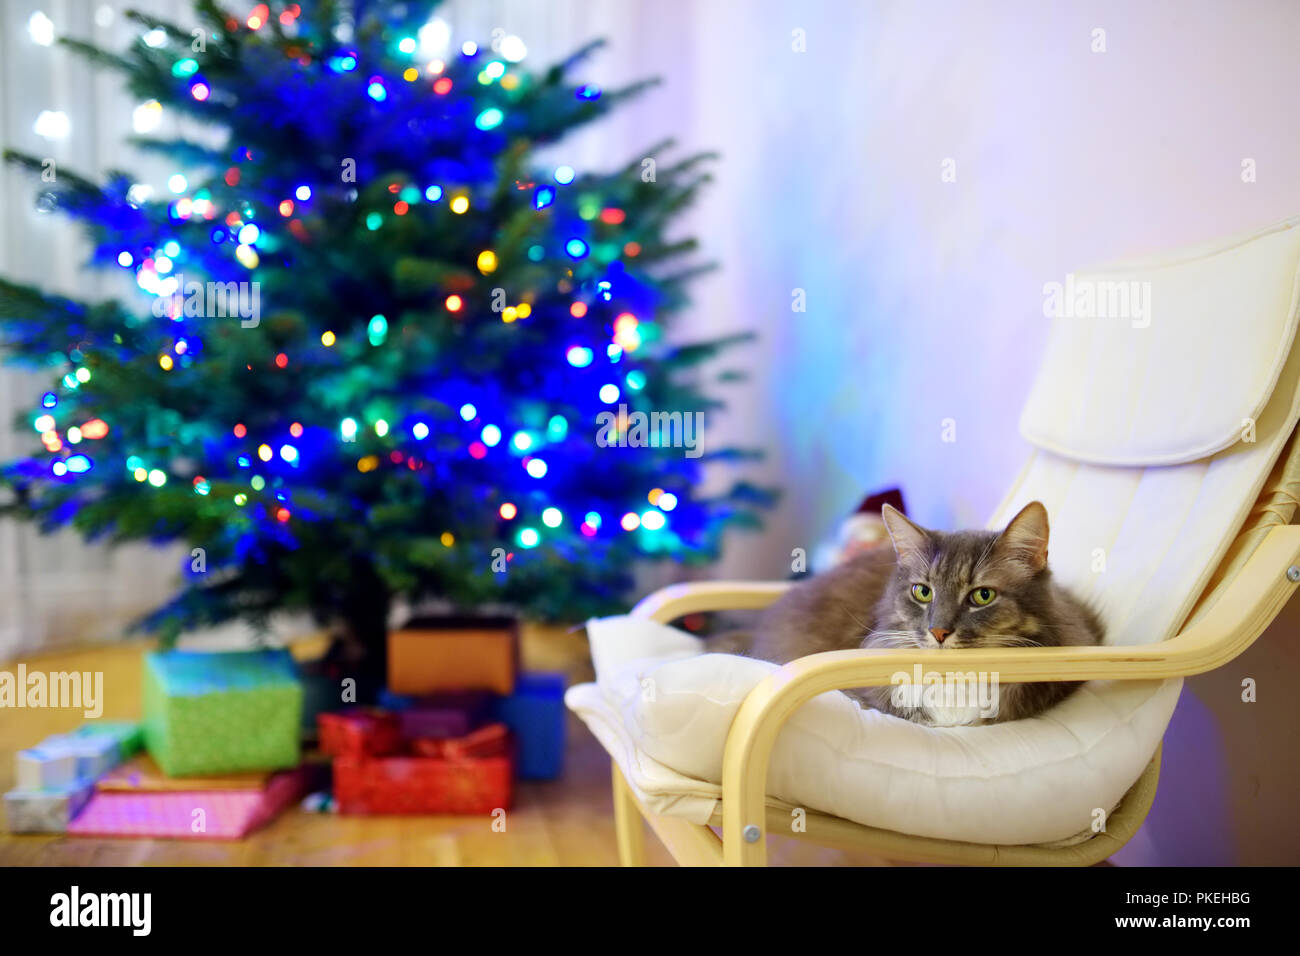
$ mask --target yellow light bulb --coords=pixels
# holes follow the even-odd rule
[[[468,209],[470,204],[468,198],[464,195],[455,197],[451,202],[450,207],[453,213],[458,214],[464,214]]]
[[[494,271],[497,267],[497,258],[494,252],[490,250],[485,250],[478,255],[477,262],[477,268],[485,275]]]

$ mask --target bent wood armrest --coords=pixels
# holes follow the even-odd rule
[[[746,696],[729,730],[723,766],[723,854],[727,865],[765,865],[765,787],[771,751],[781,726],[798,707],[816,695],[832,690],[890,684],[892,675],[918,664],[925,670],[997,673],[1000,682],[1109,679],[1154,680],[1199,673],[1219,667],[1245,650],[1274,618],[1298,585],[1287,577],[1287,569],[1300,563],[1300,526],[1273,527],[1213,606],[1194,624],[1167,641],[1148,645],[1053,648],[999,648],[962,650],[958,655],[941,649],[860,649],[819,653],[785,664]],[[749,824],[759,827],[758,840],[745,843],[742,833]]]
[[[642,599],[630,612],[631,616],[649,619],[666,624],[677,618],[694,613],[706,611],[762,609],[772,603],[788,590],[794,582],[711,581],[677,584],[663,588]]]

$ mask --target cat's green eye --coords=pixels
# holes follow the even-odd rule
[[[930,603],[933,599],[933,591],[928,585],[922,584],[914,584],[911,588],[911,594],[919,603]]]
[[[969,598],[972,604],[978,607],[984,607],[991,603],[997,595],[997,591],[991,588],[984,587],[975,589],[970,593]]]

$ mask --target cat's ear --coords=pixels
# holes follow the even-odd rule
[[[1032,501],[1013,517],[1005,529],[998,537],[994,551],[1000,558],[1019,563],[1035,573],[1046,567],[1048,552],[1049,528],[1047,510],[1040,501]]]
[[[900,512],[889,504],[883,504],[881,513],[882,519],[891,537],[896,554],[901,561],[912,555],[922,560],[928,559],[932,543],[927,531],[909,520]]]

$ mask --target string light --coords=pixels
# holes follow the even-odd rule
[[[479,129],[485,131],[493,129],[500,125],[504,118],[504,114],[500,109],[494,108],[490,108],[481,112],[477,117],[475,121],[475,126]]]
[[[28,29],[29,37],[37,44],[43,46],[50,46],[55,40],[55,30],[53,22],[40,10],[33,12],[28,21]]]
[[[570,365],[577,368],[584,368],[592,364],[594,356],[592,350],[588,348],[580,346],[571,346],[566,353],[566,358]]]
[[[499,514],[502,519],[511,520],[515,518],[517,514],[517,508],[512,502],[504,502],[499,509]]]

